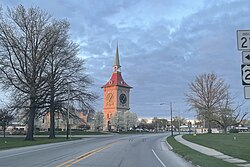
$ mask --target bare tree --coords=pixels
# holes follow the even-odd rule
[[[205,73],[200,75],[195,78],[195,81],[190,84],[189,85],[190,92],[186,95],[188,104],[191,106],[191,109],[195,109],[198,113],[198,117],[202,118],[208,122],[208,133],[211,133],[211,123],[213,116],[221,102],[222,101],[227,97],[227,93],[229,86],[225,84],[223,80],[217,77],[216,74],[212,73]]]
[[[165,130],[167,126],[168,122],[167,119],[162,119],[155,117],[154,117],[152,121],[152,123],[154,127],[155,130],[158,131],[161,129]]]
[[[72,107],[76,110],[81,111],[88,110],[92,108],[90,104],[93,101],[97,98],[93,93],[88,91],[88,86],[92,83],[88,76],[85,73],[84,60],[77,57],[79,46],[75,43],[69,40],[68,32],[69,30],[69,23],[64,21],[57,24],[60,26],[61,31],[57,38],[57,45],[54,45],[52,51],[49,55],[47,59],[47,67],[45,71],[45,76],[47,77],[47,81],[46,85],[48,86],[47,104],[49,105],[50,121],[50,138],[54,138],[55,136],[54,126],[55,122],[54,118],[54,114],[56,110],[59,112],[64,113],[65,110],[62,109],[62,106],[67,106],[66,101],[70,100]]]
[[[3,131],[4,137],[5,139],[5,133],[7,128],[11,122],[12,121],[13,121],[15,117],[14,118],[14,114],[5,108],[1,109],[0,110],[0,126],[1,126]]]
[[[25,140],[34,140],[33,136],[34,124],[34,119],[37,114],[39,108],[44,104],[43,100],[45,99],[47,87],[46,88],[47,78],[44,72],[47,66],[48,57],[53,51],[53,46],[58,45],[58,36],[64,32],[60,21],[52,20],[50,16],[46,12],[41,10],[38,8],[30,8],[26,10],[21,4],[16,9],[10,9],[5,13],[1,12],[0,19],[0,80],[4,87],[11,89],[18,95],[16,100],[21,100],[18,102],[18,107],[22,107],[27,110],[28,122],[28,131]]]
[[[180,126],[188,123],[187,122],[185,119],[185,118],[180,117],[176,116],[174,118],[173,116],[173,121],[172,122],[175,127],[180,131]]]
[[[229,92],[227,92],[226,97],[224,100],[222,100],[217,110],[213,116],[212,119],[212,121],[216,122],[217,124],[223,128],[224,133],[227,133],[227,128],[230,126],[234,126],[239,125],[247,114],[248,113],[244,113],[241,115],[240,109],[241,105],[236,106],[233,110],[233,108],[232,106],[233,102],[230,96]]]

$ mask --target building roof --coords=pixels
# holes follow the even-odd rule
[[[113,86],[120,86],[122,87],[133,88],[127,84],[123,79],[121,73],[122,72],[116,71],[118,72],[114,72],[111,77],[109,81],[104,85],[103,84],[102,88]]]

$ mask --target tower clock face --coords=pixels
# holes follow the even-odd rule
[[[123,104],[125,104],[127,102],[127,98],[125,94],[123,92],[119,97],[120,102]]]
[[[109,105],[113,104],[114,100],[113,94],[112,93],[108,93],[106,97],[107,102]]]

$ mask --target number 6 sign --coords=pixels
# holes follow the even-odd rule
[[[242,71],[242,84],[245,85],[250,85],[250,65],[241,65]]]
[[[250,50],[250,30],[237,30],[237,42],[238,50]]]

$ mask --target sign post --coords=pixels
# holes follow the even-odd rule
[[[243,64],[241,65],[242,79],[242,84],[244,87],[244,95],[245,99],[250,99],[250,30],[237,30],[237,46],[239,51],[242,51],[242,60]]]
[[[244,89],[244,95],[245,99],[250,99],[250,86],[245,86]]]

